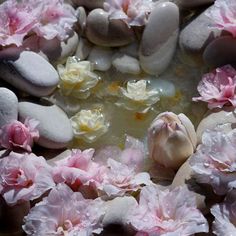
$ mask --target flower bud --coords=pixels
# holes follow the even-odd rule
[[[193,125],[189,119],[182,113],[178,115],[171,112],[164,112],[156,117],[152,123],[148,131],[148,143],[149,153],[150,157],[163,166],[175,169],[178,169],[194,151],[196,146],[196,133]]]

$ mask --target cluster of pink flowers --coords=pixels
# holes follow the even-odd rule
[[[203,101],[208,103],[208,108],[210,109],[217,108],[221,108],[225,105],[229,105],[236,106],[236,96],[235,92],[236,84],[236,71],[232,66],[228,65],[227,65],[220,68],[218,68],[214,71],[210,73],[204,75],[197,88],[201,96],[199,97],[193,98],[193,101]]]
[[[12,150],[17,149],[21,149],[30,152],[32,151],[31,147],[33,146],[33,142],[37,140],[39,137],[39,132],[37,129],[38,124],[39,126],[39,122],[33,119],[27,118],[24,123],[20,123],[22,122],[16,120],[9,123],[3,126],[0,130],[0,145],[4,148]]]
[[[191,156],[189,163],[193,171],[193,176],[196,178],[198,182],[207,184],[211,185],[216,194],[221,195],[225,195],[229,191],[234,188],[236,188],[236,131],[234,130],[228,133],[225,133],[221,131],[208,130],[203,134],[202,139],[202,143],[198,147],[196,153]]]
[[[234,36],[232,37],[236,37],[236,24],[235,20],[236,10],[236,4],[235,0],[216,0],[213,7],[208,10],[206,14],[208,16],[213,20],[215,24],[212,26],[229,32]]]
[[[19,1],[15,0],[8,0],[0,5],[0,13],[1,17],[0,22],[0,45],[5,46],[13,44],[17,46],[23,45],[22,44],[24,37],[31,33],[36,33],[38,36],[43,37],[49,40],[56,37],[62,40],[66,39],[69,35],[74,23],[77,21],[76,12],[70,4],[65,4],[63,0],[46,0],[42,1],[38,0],[23,0]]]
[[[110,19],[116,19],[123,20],[127,25],[132,26],[141,26],[146,24],[148,19],[148,17],[153,8],[154,4],[152,0],[106,0],[104,3],[104,8],[109,14]]]

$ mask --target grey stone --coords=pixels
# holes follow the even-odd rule
[[[0,90],[0,127],[1,127],[6,124],[13,120],[17,120],[18,116],[18,100],[15,94],[10,90],[6,88],[1,87]]]
[[[33,118],[39,121],[39,125],[38,128],[40,136],[39,141],[38,139],[37,144],[43,147],[55,149],[58,149],[66,147],[73,137],[73,133],[72,128],[70,121],[65,113],[59,107],[55,105],[51,106],[44,106],[28,102],[19,102],[19,116],[22,121],[27,117]]]
[[[167,68],[173,57],[175,51],[178,38],[179,26],[179,10],[176,4],[169,2],[157,4],[156,6],[152,11],[149,17],[149,20],[144,30],[143,36],[141,41],[139,58],[142,69],[146,72],[153,75],[160,74]]]
[[[112,50],[108,48],[95,46],[91,51],[89,55],[88,60],[93,63],[94,63],[94,70],[103,71],[107,71],[111,67],[113,51]]]
[[[32,95],[40,97],[48,95],[53,92],[59,81],[59,77],[57,72],[51,64],[42,57],[35,53],[30,51],[24,51],[17,55],[12,55],[7,58],[1,60],[0,63],[1,78],[10,84],[19,89]]]
[[[122,73],[133,74],[140,74],[141,70],[139,63],[139,62],[136,58],[123,54],[119,54],[119,53],[115,55],[114,58],[112,62],[112,64],[116,69]]]
[[[75,56],[80,60],[84,60],[88,57],[90,52],[91,52],[92,48],[92,44],[85,38],[80,37],[79,43],[76,50]]]
[[[136,58],[140,57],[139,56],[139,43],[136,41],[126,46],[124,46],[119,48],[119,52],[130,56]]]
[[[78,6],[83,6],[91,10],[92,9],[99,8],[103,8],[103,4],[105,0],[72,0],[73,3]]]
[[[218,67],[229,64],[236,64],[236,39],[230,36],[224,36],[216,39],[209,44],[206,48],[203,54],[203,58],[205,62],[209,65],[214,67]]]
[[[211,7],[205,11],[198,16],[185,27],[180,33],[179,40],[179,44],[181,49],[187,52],[196,53],[201,53],[208,44],[218,36],[221,34],[221,30],[210,27],[213,23],[213,21],[207,16],[206,15],[206,11],[210,10],[211,8]]]
[[[133,31],[132,28],[129,28],[126,23],[120,20],[109,20],[109,14],[102,9],[96,9],[92,11],[91,11],[88,16],[87,18],[86,33],[88,40],[95,44],[99,46],[114,47],[123,46],[128,44],[134,41],[135,36]]]
[[[131,197],[126,196],[122,197],[118,197],[112,200],[107,202],[107,208],[106,213],[103,219],[103,223],[105,227],[106,226],[112,224],[117,224],[125,226],[127,223],[127,215],[129,210],[133,207],[137,205],[137,202],[134,197]]]

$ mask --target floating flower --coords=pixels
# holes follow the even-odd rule
[[[218,68],[214,71],[210,73],[204,75],[201,82],[199,83],[198,87],[198,91],[201,95],[202,96],[193,98],[193,101],[203,101],[208,103],[208,108],[210,109],[217,108],[221,108],[225,105],[229,105],[236,106],[236,97],[235,93],[236,83],[236,70],[232,67],[229,65],[227,65],[220,68]]]
[[[93,233],[99,234],[102,230],[102,226],[101,221],[105,213],[104,202],[100,199],[91,200],[83,198],[82,194],[77,192],[73,192],[70,188],[65,185],[60,184],[52,190],[46,198],[41,202],[31,209],[30,213],[24,219],[25,223],[23,226],[24,231],[29,235],[36,236],[55,235],[66,235],[70,236],[75,235],[88,236],[93,235]]]
[[[108,131],[109,124],[106,120],[104,115],[101,110],[97,109],[92,109],[94,110],[82,110],[76,114],[76,115],[71,118],[72,124],[73,129],[75,137],[83,139],[87,142],[91,143],[104,134]]]
[[[211,209],[211,213],[214,215],[215,219],[213,223],[213,233],[218,236],[222,236],[222,235],[226,236],[230,236],[235,235],[236,231],[236,204],[235,199],[236,201],[235,191],[233,191],[229,193],[229,194],[226,198],[223,203],[214,205]]]
[[[37,16],[36,18],[32,12],[36,11],[32,9],[31,9],[29,4],[25,1],[7,0],[9,1],[6,1],[0,5],[0,45],[3,46],[7,46],[13,44],[17,46],[21,46],[24,38],[31,30],[35,25],[37,21]]]
[[[141,112],[145,112],[153,105],[158,101],[159,101],[159,95],[158,91],[154,90],[149,90],[147,87],[147,81],[143,80],[138,80],[140,81],[128,81],[127,85],[127,89],[121,88],[121,99],[116,103],[118,106],[122,106],[129,110],[137,110]]]
[[[153,8],[154,4],[151,0],[106,0],[104,3],[104,8],[109,14],[110,19],[118,19],[122,20],[131,26],[141,26],[146,24],[148,20],[148,17]]]
[[[5,148],[8,149],[12,149],[10,150],[17,148],[23,149],[29,152],[32,152],[31,148],[33,144],[33,142],[39,138],[39,133],[36,127],[38,126],[39,122],[33,119],[26,119],[24,123],[24,124],[20,122],[15,120],[10,123],[3,126],[0,130],[0,145]]]
[[[70,186],[74,191],[77,191],[81,185],[85,185],[96,184],[102,181],[101,180],[102,176],[105,171],[106,168],[100,165],[92,160],[95,149],[89,149],[82,151],[78,149],[79,150],[72,150],[72,152],[70,156],[66,158],[56,162],[56,167],[54,167],[53,176],[54,174],[54,179],[56,183],[63,183],[63,182]]]
[[[63,0],[46,0],[42,1],[38,0],[36,1],[32,1],[33,7],[37,9],[40,9],[40,15],[36,16],[38,17],[38,21],[33,30],[38,36],[43,37],[48,40],[50,40],[56,37],[60,40],[64,40],[68,38],[74,24],[77,20],[77,13],[71,5],[67,4],[65,4]]]
[[[178,115],[171,112],[165,112],[158,115],[154,120],[150,126],[148,133],[148,141],[149,153],[150,157],[160,164],[166,167],[170,168],[177,169],[185,162],[188,157],[192,155],[195,149],[197,141],[196,133],[193,125],[191,121],[182,113]]]
[[[232,37],[236,37],[236,23],[235,19],[236,11],[236,2],[233,0],[216,0],[213,7],[209,9],[206,13],[207,16],[211,18],[214,22],[215,24],[212,26],[229,32],[234,36]]]
[[[189,163],[193,171],[193,176],[201,183],[210,184],[213,188],[216,194],[223,195],[227,193],[231,189],[236,187],[236,133],[234,130],[226,134],[227,133],[211,130],[213,131],[207,130],[209,131],[204,132],[202,138],[202,144],[199,145],[196,153],[191,156]]]
[[[157,186],[145,186],[141,191],[138,206],[134,207],[129,213],[129,221],[136,231],[138,231],[137,236],[168,236],[185,235],[183,236],[193,235],[199,232],[208,232],[208,225],[207,221],[201,213],[197,208],[195,200],[194,194],[188,191],[186,187],[179,187],[172,190],[167,189],[163,190]]]
[[[73,57],[69,57],[66,62],[66,66],[60,65],[59,64],[57,68],[60,76],[60,82],[59,86],[61,91],[63,95],[77,97],[75,98],[85,99],[89,97],[90,95],[90,90],[95,87],[98,83],[99,79],[99,76],[92,72],[92,66],[90,62],[88,61],[78,61]]]
[[[33,154],[19,154],[12,152],[7,156],[0,160],[0,193],[9,205],[14,205],[22,201],[26,201],[33,200],[40,197],[44,193],[53,187],[54,187],[54,182],[52,178],[51,172],[51,168],[43,157],[39,157]]]

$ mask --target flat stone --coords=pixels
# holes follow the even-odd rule
[[[162,73],[167,68],[173,57],[175,51],[178,38],[179,26],[179,9],[174,3],[168,2],[157,4],[155,8],[152,11],[149,17],[149,20],[144,30],[141,42],[140,48],[140,52],[139,56],[142,69],[149,74],[157,75]]]
[[[72,0],[73,3],[78,6],[83,6],[91,10],[92,9],[99,8],[103,8],[103,4],[105,0]]]
[[[115,55],[113,60],[112,63],[112,64],[119,72],[123,73],[132,74],[136,74],[134,75],[140,74],[141,70],[139,63],[139,62],[136,58],[123,54],[119,54],[119,53]]]
[[[210,11],[211,7],[205,11],[198,16],[185,27],[180,33],[179,40],[179,44],[181,49],[187,52],[196,53],[201,53],[208,44],[221,34],[221,30],[217,29],[210,28],[209,26],[213,24],[214,22],[207,16],[206,15],[206,11]]]
[[[202,137],[202,135],[204,131],[213,129],[218,128],[226,132],[231,130],[235,128],[236,126],[236,110],[232,110],[228,109],[230,110],[223,110],[216,112],[208,112],[206,115],[199,124],[196,131],[198,143],[201,143]]]
[[[129,28],[126,23],[120,20],[109,20],[109,14],[102,9],[96,9],[92,11],[88,15],[87,19],[86,28],[86,35],[89,41],[99,46],[114,47],[123,46],[128,44],[134,41],[135,36],[133,31],[132,28]]]
[[[93,63],[94,63],[94,70],[105,71],[109,70],[110,66],[111,67],[113,51],[111,49],[104,47],[102,47],[94,46],[89,55],[88,60]]]
[[[40,136],[39,140],[35,143],[43,147],[54,149],[58,149],[66,147],[69,142],[73,139],[73,134],[72,127],[70,121],[64,111],[59,108],[59,107],[55,105],[49,106],[44,106],[28,102],[19,102],[19,116],[22,121],[27,117],[33,118],[39,121],[40,123],[38,127],[39,132]]]
[[[13,120],[17,120],[18,116],[18,99],[14,93],[10,90],[6,88],[1,87],[0,90],[0,127],[12,121]]]
[[[0,60],[0,66],[1,78],[13,86],[19,89],[32,95],[40,97],[48,95],[53,92],[57,85],[59,81],[59,77],[57,72],[51,64],[42,57],[35,53],[30,51],[24,51],[17,55],[12,55],[7,58]]]
[[[176,0],[174,1],[179,7],[184,8],[192,8],[201,6],[214,3],[215,0]]]
[[[220,67],[229,64],[236,64],[236,39],[230,36],[224,36],[219,38],[218,38],[211,42],[206,48],[203,54],[203,58],[205,62],[206,63],[211,66],[216,67]]]
[[[104,226],[110,225],[112,224],[116,224],[125,226],[127,223],[127,215],[129,210],[133,207],[137,205],[137,202],[134,197],[131,197],[125,196],[123,197],[118,197],[112,200],[107,202],[107,208],[106,213],[103,219],[103,222]]]

